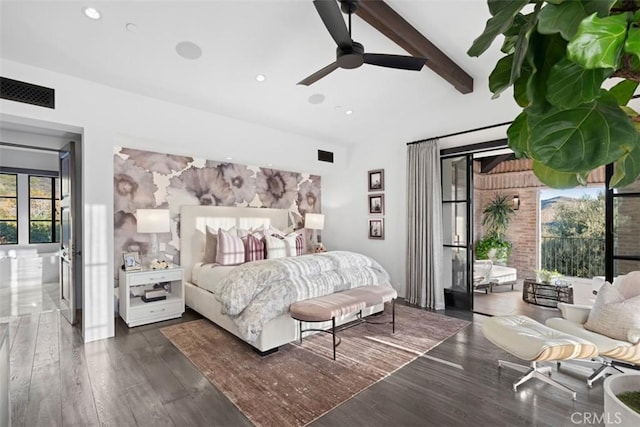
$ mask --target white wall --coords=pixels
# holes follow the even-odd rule
[[[113,280],[113,160],[114,145],[221,160],[231,156],[236,163],[263,165],[273,164],[274,168],[320,174],[324,179],[344,169],[348,163],[347,152],[344,148],[305,137],[165,102],[7,60],[1,60],[0,65],[4,77],[20,80],[56,89],[56,110],[3,100],[0,100],[0,120],[5,123],[21,123],[25,125],[59,128],[82,134],[84,221],[84,255],[83,334],[86,342],[108,337],[114,335]],[[333,151],[335,155],[335,164],[317,162],[317,149]],[[327,186],[323,183],[323,205],[336,205],[331,185]]]

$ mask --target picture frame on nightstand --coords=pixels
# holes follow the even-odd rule
[[[141,261],[140,256],[138,252],[127,252],[123,254],[123,265],[125,271],[134,271],[141,270],[142,266],[141,265]]]

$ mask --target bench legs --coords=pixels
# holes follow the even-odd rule
[[[498,368],[506,367],[526,373],[513,383],[513,388],[514,392],[517,391],[517,387],[530,379],[535,378],[561,389],[571,394],[574,401],[577,395],[575,391],[560,383],[550,378],[551,374],[551,367],[545,366],[540,368],[535,361],[532,362],[530,367],[506,361],[498,360]]]
[[[302,345],[303,332],[310,332],[312,331],[328,333],[332,334],[333,354],[333,360],[336,360],[336,348],[341,344],[341,338],[336,333],[336,317],[331,318],[332,324],[331,331],[317,328],[312,328],[302,329],[302,320],[298,320],[299,324],[299,343]],[[340,330],[343,330],[361,323],[384,324],[392,323],[392,333],[395,333],[395,299],[391,300],[392,310],[392,322],[379,322],[369,321],[363,318],[361,309],[357,314],[358,318],[360,321],[354,324],[343,325]]]

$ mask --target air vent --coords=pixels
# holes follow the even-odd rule
[[[24,82],[2,77],[0,77],[0,98],[23,103],[54,109],[55,107],[55,90],[53,89]]]
[[[318,150],[318,160],[321,161],[332,163],[334,162],[334,153],[328,151]]]

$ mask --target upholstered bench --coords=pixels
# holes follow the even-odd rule
[[[513,390],[517,392],[517,387],[531,378],[536,378],[571,393],[573,400],[576,400],[576,392],[562,384],[550,378],[552,368],[548,366],[541,367],[537,366],[538,362],[588,358],[598,355],[597,347],[589,341],[552,329],[525,316],[518,315],[510,316],[497,316],[486,319],[483,324],[483,332],[485,337],[495,345],[517,357],[532,362],[529,367],[501,360],[497,361],[499,368],[505,366],[526,373],[513,384]]]
[[[361,322],[366,321],[362,316],[363,309],[388,302],[392,302],[392,331],[395,332],[395,300],[398,294],[393,288],[386,286],[364,286],[297,302],[290,306],[290,316],[299,321],[300,337],[300,344],[304,332],[314,331],[331,333],[333,340],[333,359],[336,360],[336,348],[342,340],[336,334],[336,319],[356,313]],[[330,331],[314,328],[302,329],[302,322],[326,322],[331,320],[332,326]]]

